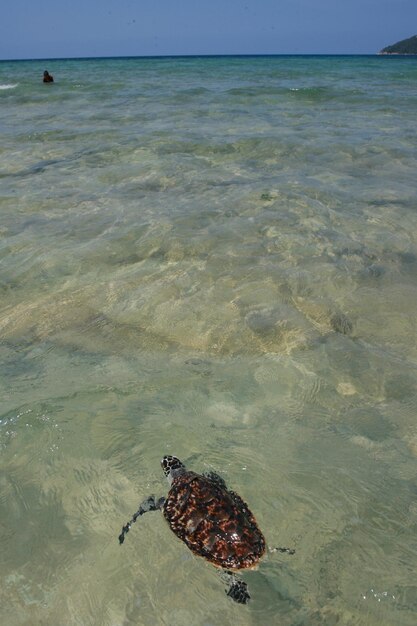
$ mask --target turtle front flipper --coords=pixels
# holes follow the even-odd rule
[[[227,487],[225,482],[223,478],[218,474],[212,471],[208,471],[203,473],[203,476],[208,479],[219,487],[223,489],[227,490]]]
[[[118,538],[120,546],[124,542],[125,536],[129,531],[131,527],[132,523],[136,522],[137,518],[145,513],[150,511],[154,511],[162,509],[165,501],[164,496],[155,501],[155,497],[151,495],[142,502],[137,510],[132,517],[130,521],[123,526],[122,531]]]
[[[239,578],[233,573],[226,571],[222,571],[222,577],[223,581],[229,586],[225,591],[226,595],[232,599],[239,604],[247,604],[250,598],[250,595],[247,588],[247,584],[243,580]]]

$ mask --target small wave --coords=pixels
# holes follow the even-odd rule
[[[232,88],[227,91],[228,95],[235,96],[251,97],[274,96],[283,94],[285,91],[285,89],[279,86],[268,85],[262,86],[250,86],[244,87]]]
[[[4,90],[13,89],[17,87],[19,85],[17,84],[0,84],[0,90]]]

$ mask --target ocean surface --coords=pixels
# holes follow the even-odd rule
[[[0,62],[0,623],[6,626],[416,626],[417,605],[417,58],[376,57],[277,57],[149,58]],[[231,602],[215,569],[192,554],[171,532],[160,513],[148,513],[134,524],[122,547],[117,542],[121,528],[147,495],[168,493],[159,460],[166,453],[178,455],[193,471],[216,471],[249,503],[270,546],[295,547],[295,555],[269,554],[256,571],[243,573],[252,597],[247,607]],[[54,85],[41,83],[45,68],[55,77]]]

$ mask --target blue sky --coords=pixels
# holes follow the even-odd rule
[[[0,9],[0,59],[42,58],[96,56],[205,54],[311,54],[373,53],[385,46],[417,33],[417,0],[11,0],[3,0]]]

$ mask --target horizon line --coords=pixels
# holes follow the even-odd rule
[[[235,53],[185,54],[135,55],[118,55],[88,56],[36,57],[0,59],[0,62],[40,61],[89,60],[108,59],[162,59],[185,58],[245,58],[268,57],[291,57],[295,56],[304,57],[327,57],[331,56],[336,57],[367,57],[365,56],[373,57],[377,56],[386,57],[390,57],[417,56],[410,54],[396,54],[377,52],[372,53]]]

